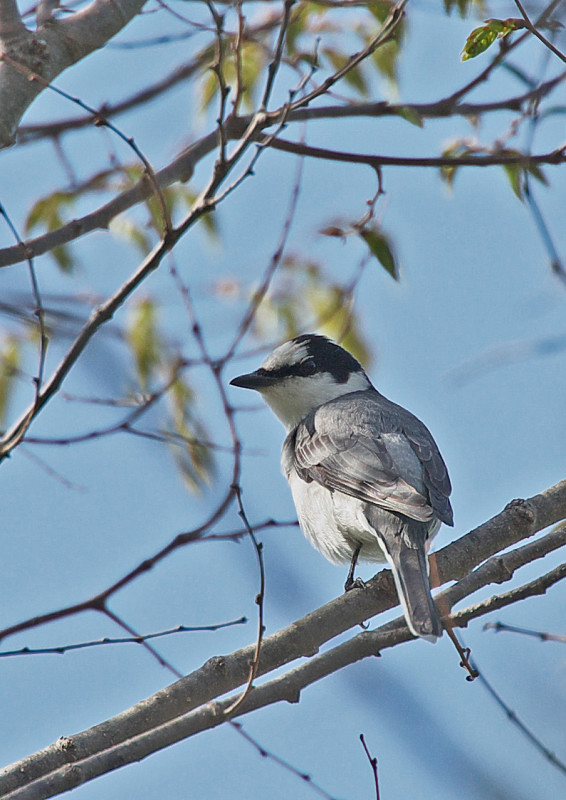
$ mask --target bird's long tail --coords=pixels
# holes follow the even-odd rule
[[[399,522],[398,530],[393,530],[393,526],[387,525],[388,530],[383,534],[383,527],[373,523],[371,509],[367,509],[366,516],[376,531],[382,548],[393,573],[397,591],[409,629],[416,636],[434,642],[442,635],[443,627],[435,604],[431,594],[428,573],[428,564],[425,546],[427,535],[427,524],[396,515]]]

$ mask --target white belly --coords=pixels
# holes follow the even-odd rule
[[[364,503],[337,491],[331,492],[316,482],[306,483],[292,470],[288,477],[301,528],[309,542],[329,560],[338,564],[349,563],[357,547],[361,544],[360,559],[383,562],[385,558],[375,533],[369,524],[363,512]]]

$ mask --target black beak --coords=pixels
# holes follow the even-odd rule
[[[236,386],[242,388],[253,389],[259,391],[262,389],[272,385],[274,381],[271,377],[258,371],[236,377],[230,381],[230,385]]]

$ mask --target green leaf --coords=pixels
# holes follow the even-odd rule
[[[65,245],[61,245],[52,249],[50,253],[61,270],[63,272],[68,274],[72,272],[75,265],[75,262],[71,255],[70,248]]]
[[[125,214],[121,214],[113,219],[110,223],[109,228],[111,232],[129,243],[137,247],[143,255],[147,254],[151,248],[151,242],[144,229]]]
[[[509,18],[505,20],[493,19],[486,20],[484,25],[474,29],[469,35],[467,39],[463,50],[461,54],[461,60],[464,61],[478,56],[490,47],[497,38],[504,38],[514,31],[525,27],[525,22],[521,19]]]
[[[527,168],[529,173],[537,180],[544,185],[547,186],[549,185],[548,181],[542,169],[539,165],[535,163],[531,163]]]
[[[523,190],[522,179],[524,171],[518,164],[509,164],[507,165],[503,165],[504,170],[509,180],[512,190],[519,200],[523,201]]]
[[[380,23],[383,23],[390,13],[395,3],[390,0],[371,0],[368,4],[368,9]]]
[[[209,483],[214,470],[214,461],[211,450],[206,442],[207,438],[205,427],[194,417],[194,393],[186,381],[178,376],[172,384],[168,395],[171,408],[170,416],[175,434],[175,442],[174,455],[186,484],[191,491],[198,491],[204,483]],[[171,365],[172,370],[178,372],[177,365]]]
[[[62,217],[61,213],[62,209],[71,205],[74,201],[74,196],[70,193],[58,191],[37,201],[32,207],[25,221],[25,230],[27,234],[39,226],[51,231],[62,224]]]
[[[142,391],[146,391],[158,367],[162,364],[164,357],[164,349],[157,328],[157,312],[155,304],[151,299],[146,298],[139,301],[134,308],[129,321],[126,333],[127,339],[133,352],[138,378]]]
[[[76,198],[72,193],[58,191],[37,201],[32,207],[25,221],[25,232],[29,233],[38,227],[48,231],[56,230],[66,223],[63,213],[63,210],[72,206]],[[50,252],[58,267],[64,272],[71,273],[75,263],[71,255],[70,247],[64,245],[53,247]]]
[[[7,337],[0,347],[0,425],[4,425],[9,402],[13,391],[14,383],[14,379],[20,367],[21,359],[21,343],[17,337],[12,335]]]
[[[389,41],[385,43],[374,51],[371,57],[373,62],[381,74],[390,81],[394,87],[397,83],[397,67],[399,59],[400,49],[400,40],[403,32],[398,29],[402,26],[398,25],[396,31],[397,38]]]
[[[398,280],[398,271],[396,261],[388,239],[377,226],[360,228],[359,233],[369,248],[371,253],[375,256],[387,272],[396,280]]]
[[[344,75],[343,80],[363,96],[367,98],[368,92],[368,85],[359,67],[357,66],[352,68]],[[336,71],[340,70],[349,62],[350,58],[335,50],[325,49],[322,52],[328,59]]]
[[[204,77],[201,83],[201,95],[200,102],[201,110],[207,110],[211,104],[213,99],[217,96],[218,90],[218,79],[214,72],[209,71]]]
[[[300,36],[306,33],[310,16],[315,12],[315,5],[307,3],[302,3],[294,8],[294,10],[286,32],[285,43],[287,54],[292,58],[298,54],[298,40]]]
[[[342,344],[351,353],[365,366],[369,365],[371,359],[369,349],[364,342],[359,330],[356,318],[353,310],[351,293],[342,287],[335,284],[327,285],[314,280],[309,286],[306,296],[310,306],[317,319],[317,330]]]
[[[489,26],[482,26],[473,30],[469,35],[467,39],[463,50],[461,54],[461,60],[464,61],[475,57],[487,50],[496,39],[499,33]]]
[[[442,152],[441,157],[453,159],[457,158],[470,152],[470,147],[465,141],[457,140],[446,147]],[[447,165],[440,167],[440,178],[452,189],[456,172],[458,168],[456,165]]]
[[[357,325],[354,319],[350,318],[349,324],[346,335],[341,338],[341,345],[346,349],[366,368],[371,364],[372,358],[370,350],[362,338]]]
[[[520,164],[505,164],[503,167],[511,185],[513,191],[519,200],[523,201],[524,197],[524,180],[527,172],[537,180],[545,185],[548,185],[546,177],[538,164],[531,164],[526,168]],[[515,155],[520,155],[519,151],[511,150],[506,150],[505,153]]]
[[[245,40],[240,45],[241,91],[241,100],[248,110],[253,110],[255,103],[255,94],[266,62],[265,51],[258,43],[252,40]],[[217,75],[210,68],[215,59],[211,58],[206,65],[207,72],[201,86],[201,110],[206,110],[217,95],[219,87]],[[223,78],[225,85],[231,88],[234,96],[237,88],[238,79],[236,59],[231,47],[225,46],[221,65]]]
[[[455,7],[462,18],[464,18],[474,10],[479,14],[485,13],[485,5],[484,0],[444,0],[445,11],[450,14]]]
[[[411,106],[399,106],[394,109],[396,114],[410,123],[420,128],[422,128],[424,125],[422,116]]]
[[[220,240],[220,235],[218,223],[218,216],[215,212],[210,212],[205,214],[200,218],[200,222],[204,227],[209,235],[211,240],[216,241]],[[198,194],[192,191],[188,188],[184,186],[171,187],[175,192],[178,198],[189,211],[190,211],[198,198]]]

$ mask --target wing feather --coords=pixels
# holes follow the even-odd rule
[[[302,421],[288,439],[285,458],[292,458],[294,467],[303,480],[317,482],[321,485],[426,523],[436,517],[451,525],[452,515],[449,499],[450,485],[446,468],[434,441],[425,426],[409,412],[375,392],[358,392],[340,397],[316,409]]]

